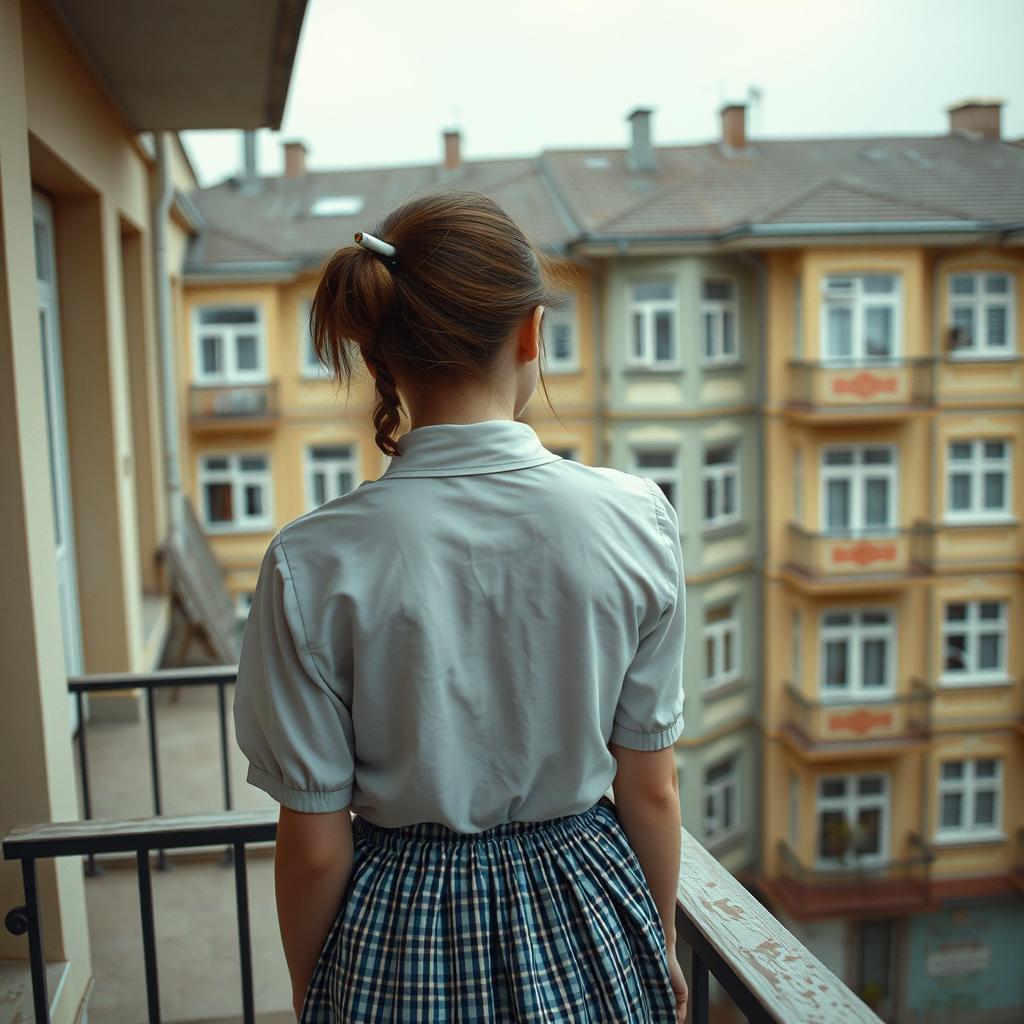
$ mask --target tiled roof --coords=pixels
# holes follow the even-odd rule
[[[769,140],[754,140],[745,152],[730,155],[716,143],[656,148],[658,170],[638,175],[626,168],[627,149],[548,149],[535,158],[466,161],[460,174],[446,178],[435,164],[310,173],[300,178],[264,178],[259,193],[246,196],[233,180],[191,194],[207,224],[189,255],[189,271],[198,274],[222,264],[314,264],[414,193],[455,187],[485,192],[498,201],[536,243],[556,250],[582,239],[711,235],[758,226],[843,224],[1024,225],[1024,148],[1011,143],[955,134],[947,136]],[[316,198],[361,195],[365,205],[358,215],[316,216],[309,211]]]

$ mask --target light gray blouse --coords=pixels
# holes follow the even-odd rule
[[[464,833],[513,820],[540,820],[581,812],[597,801],[613,782],[617,764],[608,744],[649,751],[669,746],[682,732],[685,587],[677,513],[655,482],[620,470],[586,466],[548,451],[528,423],[498,419],[416,427],[398,439],[399,451],[383,474],[283,527],[265,553],[244,635],[232,707],[237,741],[249,762],[247,781],[298,812],[329,812],[347,808],[384,827],[435,820]]]

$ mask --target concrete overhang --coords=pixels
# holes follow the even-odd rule
[[[172,3],[152,3],[135,0],[49,0],[130,127],[136,131],[280,128],[307,0],[176,0]]]

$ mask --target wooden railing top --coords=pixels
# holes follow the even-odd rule
[[[677,905],[692,929],[747,989],[760,1016],[782,1024],[881,1024],[881,1019],[756,900],[703,846],[683,828],[680,875]],[[741,1010],[746,1009],[733,991],[729,993]],[[691,936],[683,934],[683,938],[692,943]]]

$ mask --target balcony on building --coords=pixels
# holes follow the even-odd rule
[[[224,385],[192,384],[190,388],[189,399],[189,425],[193,432],[212,433],[228,430],[260,431],[270,429],[278,422],[279,414],[277,381],[267,381],[260,383],[240,383]]]
[[[929,357],[913,358],[855,358],[818,361],[800,359],[788,361],[788,384],[785,409],[786,416],[793,421],[807,423],[829,423],[847,421],[894,422],[906,419],[931,405],[934,393],[935,361]]]
[[[927,524],[919,521],[908,527],[887,527],[860,529],[830,529],[826,531],[814,531],[794,522],[788,523],[787,550],[785,569],[795,582],[817,592],[856,590],[859,583],[869,587],[883,581],[894,584],[906,583],[928,571],[926,541],[930,531]]]
[[[789,748],[807,761],[835,760],[845,755],[853,758],[891,753],[925,744],[931,731],[931,708],[935,692],[922,681],[913,679],[906,686],[891,692],[867,693],[862,690],[855,694],[843,692],[812,698],[792,683],[785,684],[782,708],[782,737]]]
[[[929,905],[931,865],[934,859],[934,851],[918,834],[908,831],[895,843],[889,856],[873,855],[871,830],[863,834],[856,829],[837,829],[823,834],[819,848],[811,858],[802,857],[784,840],[777,845],[777,874],[760,882],[787,912],[798,918],[830,917],[854,913],[862,915],[874,912],[896,915],[923,910]]]

